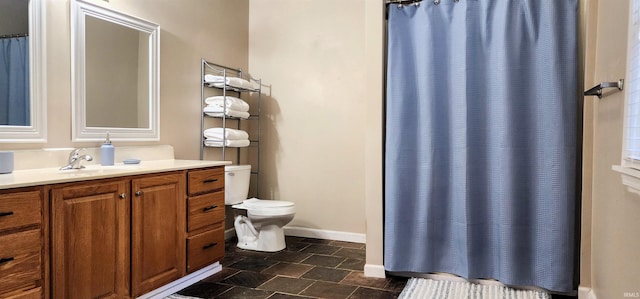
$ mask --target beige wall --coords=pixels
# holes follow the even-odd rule
[[[161,75],[160,82],[161,112],[161,140],[150,144],[169,144],[175,147],[176,158],[195,159],[199,158],[200,98],[200,59],[204,58],[219,63],[237,67],[248,68],[248,0],[190,0],[187,6],[182,1],[164,0],[111,0],[107,1],[91,0],[92,3],[139,17],[159,24],[161,29],[160,40]],[[2,144],[3,149],[48,148],[55,147],[97,147],[101,143],[71,143],[71,80],[69,0],[46,0],[47,70],[48,142],[44,144]],[[118,142],[113,145],[136,145],[150,143]]]
[[[367,252],[367,275],[384,275],[383,264],[382,155],[384,13],[383,0],[335,0],[325,1],[303,0],[250,0],[249,68],[252,73],[263,78],[267,84],[262,124],[266,140],[263,144],[262,161],[263,173],[260,193],[263,198],[286,200],[296,202],[297,215],[290,225],[301,227],[361,234],[366,234]]]
[[[593,139],[593,152],[592,159],[585,155],[585,169],[592,169],[592,181],[584,186],[590,186],[592,199],[591,214],[590,274],[583,272],[582,281],[589,283],[597,298],[624,298],[624,292],[640,293],[640,265],[638,258],[640,219],[640,197],[627,191],[621,183],[621,175],[611,170],[611,166],[620,164],[622,139],[624,93],[617,92],[600,99],[590,97],[584,100],[594,104],[584,111],[593,115],[585,115],[585,121],[592,119],[592,130],[585,126],[585,135]],[[626,67],[627,23],[629,8],[629,1],[604,1],[590,0],[588,6],[587,46],[586,50],[585,83],[587,88],[603,81],[614,81],[625,76]]]
[[[380,99],[367,98],[365,47],[365,0],[328,0],[324,1],[302,0],[250,0],[249,64],[251,72],[265,79],[264,83],[270,86],[264,99],[262,127],[266,138],[263,144],[261,197],[296,202],[296,217],[290,225],[318,229],[358,233],[365,233],[365,178],[367,166],[365,162],[367,105],[380,105]]]

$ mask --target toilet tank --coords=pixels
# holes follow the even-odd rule
[[[246,199],[248,195],[251,171],[251,165],[226,165],[225,168],[225,204],[230,205],[240,203]]]

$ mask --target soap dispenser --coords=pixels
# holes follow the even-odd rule
[[[111,143],[109,135],[109,132],[107,132],[107,136],[105,142],[102,144],[101,149],[101,165],[104,166],[109,166],[114,165],[114,161],[115,151],[114,147]]]

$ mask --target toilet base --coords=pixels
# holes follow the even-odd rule
[[[236,216],[235,226],[236,234],[238,238],[238,242],[237,247],[242,249],[266,252],[275,252],[280,251],[286,248],[284,233],[283,229],[277,225],[263,225],[257,232],[253,227],[253,226],[247,217],[243,216]]]

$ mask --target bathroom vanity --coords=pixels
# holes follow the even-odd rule
[[[126,298],[163,296],[221,270],[218,261],[224,256],[224,166],[228,161],[154,160],[132,166],[124,165],[109,166],[89,165],[86,169],[61,171],[56,168],[17,170],[10,174],[0,175],[0,298]]]

